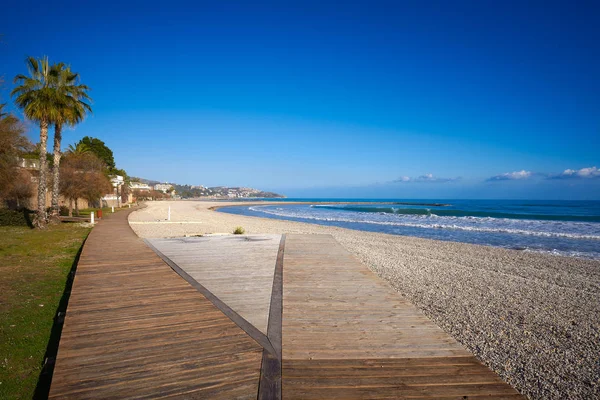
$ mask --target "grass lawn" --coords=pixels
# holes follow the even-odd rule
[[[52,330],[55,316],[64,291],[70,271],[81,247],[91,229],[77,224],[61,224],[51,226],[45,231],[34,230],[24,227],[0,227],[0,399],[32,399],[34,395]],[[52,340],[56,342],[56,332]]]
[[[84,217],[89,217],[92,211],[94,212],[96,217],[97,217],[99,208],[89,208],[87,209],[81,209],[79,212],[79,216]],[[105,207],[101,209],[104,216],[107,216],[113,213],[111,207]],[[127,207],[122,207],[120,208],[116,207],[114,208],[115,212],[125,209],[129,208]],[[77,214],[75,210],[73,210],[73,216],[77,216]]]

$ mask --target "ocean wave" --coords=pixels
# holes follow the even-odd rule
[[[277,216],[285,218],[295,218],[328,222],[356,223],[374,225],[406,227],[428,229],[435,229],[491,233],[503,233],[532,236],[592,240],[600,240],[600,234],[552,231],[547,229],[554,227],[564,228],[567,223],[571,228],[580,230],[584,227],[588,227],[590,224],[578,222],[550,221],[543,221],[535,220],[527,221],[502,218],[468,216],[464,217],[449,217],[432,214],[407,216],[404,220],[399,219],[393,220],[378,220],[361,218],[357,215],[353,218],[342,217],[338,215],[320,216],[286,210],[272,210],[265,207],[269,206],[254,206],[248,208],[253,211]],[[527,229],[511,226],[520,223],[537,224],[537,230]],[[482,226],[483,223],[496,226]]]
[[[600,216],[596,215],[565,215],[535,214],[512,212],[485,211],[454,209],[444,209],[436,208],[433,213],[438,216],[455,217],[471,217],[484,218],[488,217],[497,219],[501,218],[523,220],[562,221],[587,222],[600,222]],[[404,208],[380,205],[379,206],[365,205],[325,205],[313,205],[310,207],[314,208],[338,211],[366,213],[405,215],[431,215],[433,211],[429,208]]]
[[[558,250],[556,249],[548,250],[533,248],[526,248],[522,251],[530,252],[548,254],[557,256],[582,258],[596,260],[600,260],[600,252],[593,252],[571,251]]]

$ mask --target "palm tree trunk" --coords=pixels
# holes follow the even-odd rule
[[[39,160],[40,164],[39,168],[38,187],[38,207],[35,225],[38,228],[42,229],[46,227],[47,223],[46,202],[47,180],[46,169],[47,171],[47,161],[46,154],[48,130],[48,121],[43,119],[40,123],[40,129]]]
[[[60,169],[59,171],[61,155],[60,147],[61,149],[62,131],[62,126],[60,123],[56,123],[55,126],[54,142],[53,155],[53,177],[52,200],[52,208],[51,219],[55,221],[59,221],[60,210],[59,205],[59,189]]]

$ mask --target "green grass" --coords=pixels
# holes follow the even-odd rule
[[[26,227],[0,227],[0,399],[31,399],[34,395],[51,335],[55,316],[67,282],[68,276],[78,252],[90,229],[71,224],[50,225],[47,230],[33,230]]]
[[[98,212],[99,208],[89,208],[87,209],[81,209],[79,212],[81,217],[89,217],[92,211],[94,212],[96,217],[97,217]],[[103,215],[108,215],[112,213],[112,211],[111,207],[105,207],[101,209],[103,213]],[[129,207],[125,207],[119,208],[115,207],[115,212],[125,209]],[[75,210],[73,210],[73,216],[77,216],[77,214]]]

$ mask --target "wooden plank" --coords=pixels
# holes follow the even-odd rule
[[[284,266],[283,355],[284,359],[352,358],[405,357],[407,349],[414,358],[423,349],[423,356],[455,356],[470,355],[464,348],[427,318],[420,311],[354,258],[329,235],[287,235]]]
[[[329,235],[290,235],[286,239],[283,282],[282,357],[282,377],[283,397],[287,399],[307,399],[328,398],[351,399],[376,398],[474,398],[480,397],[507,398],[520,398],[519,394],[469,353],[457,342],[428,319],[422,313],[352,256]]]
[[[92,231],[84,246],[75,277],[57,357],[49,398],[160,398],[164,397],[199,398],[257,398],[260,369],[263,348],[195,289],[179,276],[136,236],[127,224],[128,211],[121,211],[102,220]]]

